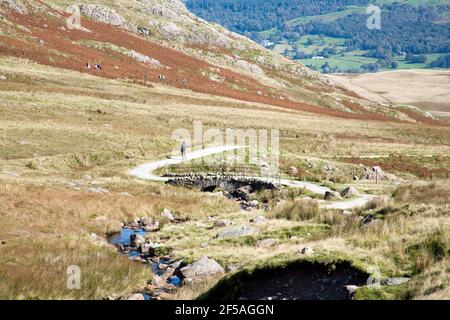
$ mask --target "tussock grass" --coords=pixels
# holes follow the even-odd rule
[[[174,214],[191,218],[205,217],[211,213],[230,212],[235,211],[235,204],[226,200],[197,194],[182,190],[166,191],[164,187],[156,192],[151,188],[133,191],[137,194],[133,197],[126,197],[114,194],[104,196],[69,190],[60,190],[52,188],[24,187],[2,183],[0,187],[0,240],[6,243],[1,245],[0,256],[0,276],[2,280],[0,284],[0,298],[31,299],[100,299],[110,295],[115,296],[128,293],[143,287],[146,281],[151,277],[149,268],[130,261],[108,245],[95,242],[89,237],[90,233],[95,233],[101,237],[120,229],[122,223],[144,215],[158,219],[163,207],[173,208]],[[80,267],[82,274],[81,290],[67,290],[66,285],[66,268],[71,265],[76,265]]]
[[[450,183],[444,181],[440,183],[432,183],[420,185],[404,185],[397,188],[393,194],[393,197],[396,202],[403,203],[415,203],[438,204],[450,204]]]
[[[6,243],[0,245],[0,298],[33,298],[100,299],[107,295],[119,295],[140,289],[149,278],[148,269],[121,256],[112,248],[93,243],[88,234],[95,233],[101,236],[119,229],[122,223],[142,216],[157,217],[162,208],[169,208],[177,217],[190,219],[185,223],[164,225],[161,231],[151,235],[152,239],[172,247],[174,256],[192,261],[203,255],[211,256],[224,266],[244,266],[266,261],[277,255],[292,259],[303,246],[313,246],[318,256],[334,255],[380,268],[383,275],[414,275],[412,284],[406,288],[413,298],[448,298],[448,258],[438,260],[433,253],[449,241],[448,179],[439,180],[432,186],[401,186],[394,194],[394,201],[374,203],[354,211],[348,218],[339,212],[320,212],[314,201],[304,201],[297,198],[308,195],[302,190],[260,193],[258,200],[270,202],[269,223],[255,226],[259,233],[248,241],[216,241],[217,230],[194,225],[199,221],[209,226],[208,216],[232,220],[232,227],[249,226],[249,220],[266,212],[241,213],[234,202],[218,197],[174,187],[138,181],[129,177],[126,170],[140,163],[167,158],[179,142],[170,140],[173,130],[181,128],[192,130],[193,120],[201,120],[205,128],[280,129],[281,169],[286,170],[293,165],[304,171],[300,177],[320,181],[346,182],[356,164],[336,163],[328,159],[339,156],[407,154],[446,156],[450,153],[450,128],[338,119],[206,95],[158,85],[148,89],[125,81],[103,79],[80,73],[41,66],[18,59],[0,58],[0,73],[8,77],[0,89],[0,240]],[[82,191],[68,189],[69,183],[82,180],[86,173],[111,192],[110,196],[85,193],[89,185],[85,180]],[[65,270],[68,264],[78,264],[82,270],[82,289],[78,291],[65,290]],[[214,284],[215,278],[179,293],[178,298],[194,297]],[[363,190],[380,194],[393,187],[359,180]],[[253,246],[260,236],[276,238],[277,244],[269,249]],[[358,215],[375,217],[372,223],[361,225]],[[337,168],[327,175],[325,165]],[[278,199],[288,202],[274,208]],[[120,196],[120,192],[128,192],[135,197]],[[447,165],[445,161],[437,161],[433,166]],[[436,239],[428,243],[424,239]]]
[[[299,221],[310,220],[318,216],[319,212],[319,203],[315,200],[308,200],[300,199],[293,202],[289,202],[282,204],[278,207],[274,209],[270,216],[272,218],[281,219],[285,219],[293,221]]]

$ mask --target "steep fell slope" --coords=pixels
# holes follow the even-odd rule
[[[108,78],[124,78],[137,83],[150,86],[156,82],[204,93],[328,115],[360,119],[387,120],[395,119],[415,122],[414,117],[390,107],[377,105],[362,98],[303,66],[268,51],[248,39],[228,31],[217,25],[210,24],[198,18],[188,11],[180,0],[163,1],[159,0],[126,1],[122,0],[111,2],[100,0],[75,5],[65,0],[2,0],[0,8],[0,54],[28,58],[38,63],[91,73]],[[67,19],[79,10],[82,15],[79,28],[74,29],[67,25]],[[87,64],[100,64],[103,69],[87,68]]]

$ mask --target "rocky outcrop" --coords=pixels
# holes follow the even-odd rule
[[[161,64],[158,60],[137,52],[135,51],[130,51],[128,54],[129,57],[139,62],[146,63],[157,66],[161,65]]]
[[[0,0],[0,6],[4,7],[8,9],[16,12],[20,14],[26,14],[28,13],[28,9],[20,2],[22,1],[10,0]]]
[[[121,16],[114,10],[108,7],[100,5],[92,4],[83,4],[79,5],[80,13],[84,16],[97,22],[115,26],[123,26],[125,23],[125,19]]]
[[[394,181],[398,180],[394,175],[390,174],[384,172],[381,167],[377,166],[374,166],[370,168],[369,167],[365,167],[363,168],[363,172],[361,176],[362,179],[373,180],[380,180]]]

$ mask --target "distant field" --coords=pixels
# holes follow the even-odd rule
[[[324,63],[328,62],[332,68],[336,67],[344,70],[359,69],[363,64],[372,63],[376,63],[378,59],[370,57],[363,56],[364,51],[352,51],[337,54],[327,58],[318,60],[316,59],[300,59],[298,61],[305,65],[319,69]],[[394,59],[397,61],[398,65],[397,69],[423,69],[427,67],[426,63],[413,63],[406,61],[404,56],[398,56]],[[438,58],[440,54],[427,54],[427,63]],[[312,53],[308,47],[306,47],[301,50],[306,53]],[[289,47],[289,44],[283,45],[283,50],[277,51],[278,53],[282,53],[286,47]],[[313,50],[326,48],[326,46],[313,48],[315,46],[310,46]]]
[[[399,70],[397,71],[352,75],[347,74],[333,75],[331,77],[343,83],[348,87],[364,97],[385,103],[402,104],[408,104],[416,106],[430,112],[436,116],[450,120],[450,71],[444,70]]]
[[[419,47],[414,42],[421,37],[419,34],[403,43],[401,51],[394,51],[384,55],[376,55],[369,49],[360,44],[356,45],[350,40],[363,36],[363,32],[358,33],[346,31],[339,23],[346,19],[346,25],[356,23],[352,16],[357,15],[362,16],[364,20],[358,21],[365,30],[365,18],[368,5],[350,5],[340,7],[337,11],[316,15],[306,15],[285,21],[283,28],[277,27],[257,32],[257,38],[266,40],[275,44],[269,47],[275,52],[284,55],[291,59],[298,61],[317,71],[321,71],[323,65],[328,62],[329,68],[327,73],[349,73],[374,71],[378,72],[390,70],[407,69],[431,69],[431,63],[437,60],[442,55],[447,54],[446,47],[432,48],[427,51],[410,49]],[[406,31],[406,25],[398,25],[387,23],[398,20],[394,17],[402,17],[403,11],[397,4],[397,9],[393,10],[388,7],[382,7],[384,22],[384,27],[400,35],[407,33],[411,34],[412,30]],[[416,7],[421,6],[437,6],[450,4],[449,0],[409,0],[401,1],[381,0],[372,2],[381,6],[385,4],[400,3]],[[421,28],[427,28],[432,25],[446,25],[450,20],[450,12],[443,11],[431,21],[425,20],[421,17]],[[426,61],[422,63],[414,63],[406,60],[403,51],[426,56]],[[440,32],[434,32],[434,43],[446,43],[445,38],[439,38],[435,35],[446,33],[442,28]],[[409,17],[409,22],[419,20],[419,14]],[[364,42],[381,41],[375,37]],[[384,40],[393,44],[392,37]],[[389,16],[394,10],[398,16]],[[431,33],[426,38],[431,41]],[[325,59],[316,59],[316,57],[325,57]],[[329,32],[334,28],[336,32]],[[351,49],[360,49],[355,52]],[[318,25],[327,27],[314,27]]]

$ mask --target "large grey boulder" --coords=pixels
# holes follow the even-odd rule
[[[334,200],[338,200],[342,199],[339,192],[335,191],[326,191],[324,198],[324,200],[330,201]]]
[[[217,238],[220,239],[224,239],[237,238],[243,236],[247,236],[252,235],[256,233],[256,229],[250,226],[243,226],[245,227],[240,227],[236,228],[228,229],[218,233]]]
[[[221,265],[214,260],[207,257],[208,256],[203,256],[202,258],[195,262],[184,267],[180,271],[184,278],[198,279],[199,278],[208,277],[220,273],[224,273],[224,270]]]
[[[356,197],[360,195],[357,189],[351,186],[350,186],[342,190],[340,195],[343,197]]]
[[[100,5],[92,4],[83,4],[79,5],[80,13],[84,16],[97,22],[98,22],[115,26],[121,26],[125,24],[125,19],[119,15],[116,11],[108,7]]]

